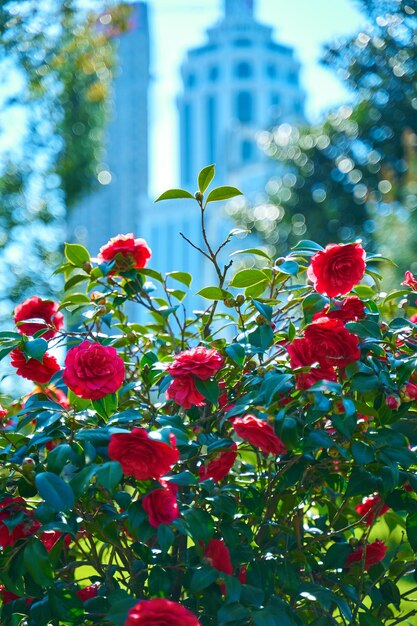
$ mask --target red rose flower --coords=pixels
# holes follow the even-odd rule
[[[367,526],[372,525],[377,517],[384,515],[390,508],[390,507],[385,504],[379,495],[374,495],[366,498],[359,504],[355,508],[356,512],[362,517],[364,517],[364,520]]]
[[[175,519],[179,517],[179,511],[176,497],[170,488],[163,489],[157,489],[148,494],[143,498],[142,503],[143,508],[148,514],[148,520],[151,525],[157,528],[162,524],[170,524]]]
[[[212,539],[205,548],[204,553],[204,557],[209,565],[226,574],[232,575],[233,569],[229,551],[223,540],[219,539]]]
[[[41,336],[47,340],[52,339],[63,326],[64,322],[63,314],[58,310],[59,304],[51,300],[43,300],[36,295],[27,299],[15,308],[14,313],[14,321],[17,326],[18,332],[31,336],[37,332],[44,329],[50,329]],[[27,319],[32,321],[25,322]]]
[[[333,297],[346,294],[363,278],[366,269],[365,258],[366,252],[359,243],[341,245],[333,244],[327,245],[325,249],[318,252],[312,256],[307,272],[307,277],[313,282],[314,288],[317,292]]]
[[[305,330],[305,338],[310,342],[316,358],[320,365],[326,367],[333,367],[331,366],[343,367],[360,358],[360,352],[358,346],[358,338],[356,335],[349,333],[341,321],[336,319],[330,319],[325,317],[312,322]]]
[[[246,584],[247,580],[247,567],[248,566],[244,565],[240,568],[238,575],[238,579],[241,584]]]
[[[21,597],[7,590],[4,585],[0,585],[0,596],[3,604],[6,604],[11,602],[14,600],[20,599]]]
[[[173,379],[166,391],[167,399],[173,401],[184,409],[189,409],[193,406],[203,406],[205,403],[205,397],[196,389],[194,381],[191,376],[178,376]]]
[[[406,271],[404,275],[404,279],[401,285],[406,286],[413,290],[413,291],[417,291],[417,281],[414,277],[412,273],[410,271]]]
[[[1,403],[0,405],[0,422],[3,422],[5,417],[8,415],[8,411],[2,407]]]
[[[5,497],[0,503],[0,545],[3,549],[8,546],[13,546],[18,540],[33,534],[39,529],[41,525],[38,521],[33,519],[33,512],[26,509],[26,503],[21,497]],[[3,520],[11,520],[23,514],[24,516],[23,520],[21,521],[10,530]]]
[[[63,533],[53,530],[43,531],[40,537],[40,539],[44,545],[47,551],[49,552],[59,540],[62,537]],[[70,535],[66,534],[64,538],[64,543],[67,548],[73,540]]]
[[[367,571],[370,567],[384,559],[387,551],[387,547],[381,540],[377,540],[374,542],[367,545],[365,558],[364,555],[365,546],[360,545],[349,554],[345,562],[344,567],[348,567],[355,563],[362,562],[364,557],[364,569]]]
[[[225,476],[227,476],[235,461],[237,456],[237,446],[234,442],[229,449],[218,452],[215,457],[206,464],[199,467],[199,482],[211,478],[216,482],[220,482]]]
[[[417,384],[411,380],[401,389],[401,399],[405,401],[405,402],[409,402],[413,401],[417,399]]]
[[[314,344],[305,337],[296,339],[286,348],[290,357],[290,363],[293,368],[312,366],[309,372],[300,373],[296,374],[297,386],[300,389],[307,389],[319,381],[325,380],[332,381],[336,381],[336,374],[334,368],[327,364],[319,365],[317,355],[317,350]]]
[[[401,398],[395,395],[385,396],[385,403],[388,408],[392,410],[396,410],[400,407],[401,403]]]
[[[173,363],[168,366],[167,370],[173,377],[184,376],[188,376],[192,375],[202,380],[205,380],[215,375],[222,367],[224,362],[222,357],[215,349],[208,349],[203,346],[199,346],[182,352],[175,356]]]
[[[120,462],[124,474],[132,476],[138,480],[158,479],[162,476],[166,474],[179,459],[179,452],[174,441],[172,447],[161,441],[150,438],[146,430],[138,428],[134,428],[130,433],[120,433],[112,434],[108,448],[108,454],[111,459]]]
[[[124,626],[202,626],[196,616],[183,606],[181,604],[167,600],[163,598],[155,598],[150,600],[142,600],[129,610]]]
[[[412,315],[411,315],[409,319],[412,323],[417,324],[417,313],[416,313]]]
[[[115,270],[120,271],[126,271],[134,268],[138,269],[146,267],[148,261],[151,257],[151,251],[144,239],[139,238],[135,239],[133,233],[125,235],[119,235],[110,239],[108,243],[101,247],[98,259],[101,262],[110,262],[115,260]],[[112,273],[116,273],[114,270]]]
[[[312,322],[322,317],[327,317],[333,319],[338,319],[344,323],[355,321],[365,318],[365,304],[356,296],[349,296],[341,302],[335,302],[331,305],[327,305],[322,311],[313,315]]]
[[[83,603],[90,599],[91,599],[97,596],[100,585],[100,583],[95,583],[90,585],[76,591],[76,594]]]
[[[52,377],[56,372],[60,371],[60,367],[55,357],[47,353],[44,354],[41,362],[34,358],[28,358],[27,361],[24,354],[20,348],[16,348],[10,353],[11,359],[11,365],[16,368],[18,375],[24,378],[40,384],[45,384],[49,382]]]
[[[121,386],[125,375],[124,361],[119,357],[115,348],[106,346],[95,342],[85,341],[69,350],[66,357],[63,378],[65,384],[78,396],[86,399],[97,400],[111,393],[115,393]]]
[[[232,419],[233,427],[237,435],[259,449],[266,454],[285,454],[286,450],[285,446],[275,433],[271,425],[266,422],[251,415],[247,415],[242,418],[237,417]]]

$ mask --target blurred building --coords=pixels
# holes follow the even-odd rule
[[[180,126],[180,186],[190,191],[196,191],[198,173],[205,165],[216,163],[216,186],[231,185],[238,187],[253,204],[265,200],[265,185],[277,172],[277,161],[267,157],[259,146],[264,131],[283,123],[302,123],[304,119],[305,94],[300,84],[300,66],[293,49],[274,40],[272,28],[256,21],[254,0],[223,0],[223,16],[217,24],[208,29],[206,43],[189,51],[181,67],[182,91],[177,100]],[[192,200],[159,203],[148,221],[146,235],[158,261],[158,268],[164,270],[180,269],[194,272],[194,292],[206,285],[217,284],[213,269],[206,260],[179,236],[180,230],[198,246],[203,247],[199,209]],[[206,213],[208,237],[215,248],[235,225],[224,213],[224,203],[210,206]],[[225,249],[224,261],[231,247]],[[242,247],[237,240],[235,248]]]
[[[120,233],[139,232],[140,216],[146,211],[148,204],[148,170],[149,166],[148,139],[149,46],[149,32],[147,4],[143,2],[136,2],[131,5],[131,10],[125,31],[115,31],[107,19],[103,19],[103,27],[108,28],[115,41],[118,64],[113,89],[111,120],[107,131],[106,144],[106,156],[97,173],[100,188],[83,200],[80,205],[72,210],[68,218],[69,237],[87,247],[93,256],[97,254],[100,247],[112,237]]]
[[[207,30],[208,40],[204,45],[189,51],[181,69],[184,90],[178,99],[180,122],[181,159],[181,185],[186,188],[194,186],[197,172],[208,163],[217,163],[217,180],[219,184],[235,184],[247,192],[263,188],[275,164],[265,156],[258,146],[259,132],[283,122],[301,123],[304,119],[304,107],[305,95],[299,81],[300,65],[295,57],[293,49],[274,41],[271,28],[256,21],[254,14],[254,0],[224,0],[224,16],[219,24]]]
[[[303,122],[305,96],[299,80],[300,66],[291,48],[274,41],[272,28],[259,23],[255,17],[254,0],[223,0],[223,15],[219,22],[208,30],[206,44],[189,51],[181,68],[183,87],[178,99],[180,130],[180,186],[192,191],[196,190],[198,170],[211,163],[216,163],[216,186],[230,184],[239,187],[251,201],[256,202],[266,183],[276,172],[277,162],[266,157],[258,145],[262,132],[284,122]],[[107,156],[97,176],[102,188],[86,199],[69,216],[69,237],[85,244],[94,256],[111,236],[132,232],[148,241],[153,252],[152,265],[161,272],[177,270],[190,271],[194,274],[193,293],[205,285],[216,283],[212,268],[199,253],[181,238],[180,231],[198,246],[203,247],[200,212],[195,202],[189,200],[152,204],[148,197],[148,102],[149,80],[149,34],[147,6],[145,2],[134,2],[127,32],[115,33],[119,65],[115,81],[112,119],[107,132]],[[207,234],[215,247],[235,225],[223,214],[224,204],[212,205],[207,213]],[[188,303],[188,308],[202,303],[194,297]]]

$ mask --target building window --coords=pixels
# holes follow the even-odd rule
[[[268,63],[266,67],[266,74],[268,78],[276,78],[277,76],[277,68],[275,64],[271,63]]]
[[[295,85],[299,84],[298,83],[298,76],[297,72],[293,71],[290,71],[287,78],[289,83]]]
[[[219,74],[219,69],[217,66],[213,66],[209,68],[208,77],[210,82],[215,82],[218,80]]]
[[[243,61],[236,64],[234,73],[237,78],[242,79],[250,78],[253,74],[253,70],[252,66],[249,62]]]
[[[252,44],[251,40],[243,38],[238,38],[240,39],[236,39],[232,42],[232,46],[241,48],[245,47],[249,47],[253,45]]]
[[[214,163],[216,159],[216,100],[214,96],[208,96],[206,102],[207,128],[207,163]]]
[[[247,163],[253,160],[253,148],[254,147],[252,142],[246,139],[244,139],[241,144],[241,159],[242,163]]]
[[[281,110],[280,106],[281,102],[281,97],[279,93],[271,93],[270,96],[270,113],[271,121],[272,123],[276,123],[280,116]]]
[[[182,147],[183,151],[182,155],[183,171],[183,177],[186,182],[190,182],[192,178],[192,171],[191,173],[193,159],[192,148],[193,144],[192,137],[192,108],[190,103],[185,103],[183,106],[182,140]]]
[[[191,73],[187,75],[185,79],[185,84],[188,89],[191,89],[195,87],[196,83],[196,78],[195,74]]]
[[[242,91],[237,93],[236,100],[236,116],[240,123],[249,123],[253,121],[253,98],[251,93],[246,91]]]

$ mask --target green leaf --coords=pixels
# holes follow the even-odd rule
[[[68,261],[73,265],[77,267],[82,267],[84,263],[89,262],[90,260],[90,255],[87,249],[83,246],[79,244],[65,243],[64,254]]]
[[[72,450],[70,444],[63,443],[58,446],[48,453],[47,462],[47,466],[48,472],[51,472],[55,474],[60,474],[63,468],[71,456]]]
[[[374,451],[372,447],[365,443],[360,441],[355,441],[352,445],[352,455],[355,461],[360,465],[366,465],[373,462],[375,457]]]
[[[160,524],[157,530],[157,537],[159,545],[163,553],[167,553],[169,549],[172,545],[174,541],[175,537],[174,533],[168,525],[164,524]]]
[[[268,276],[261,270],[257,269],[244,269],[239,271],[234,275],[230,284],[231,287],[239,288],[243,288],[251,286],[263,281],[268,280]]]
[[[106,419],[112,416],[116,412],[118,404],[118,399],[116,394],[108,394],[102,398],[98,400],[93,400],[92,405],[95,411],[102,417]]]
[[[154,201],[155,203],[163,200],[178,199],[195,199],[193,195],[189,192],[185,190],[181,189],[172,189],[163,193]]]
[[[204,566],[196,569],[193,573],[190,584],[190,589],[191,593],[197,593],[203,590],[212,584],[219,576],[218,570],[213,567]]]
[[[374,492],[378,483],[378,479],[370,472],[357,468],[353,468],[350,476],[345,495],[346,497],[358,495],[366,496]]]
[[[24,350],[25,354],[30,357],[42,362],[44,355],[48,348],[48,343],[45,339],[40,338],[28,341],[24,344]]]
[[[214,531],[214,523],[212,517],[205,510],[190,508],[183,513],[183,518],[186,524],[188,530],[191,536],[196,543],[201,540],[205,545],[209,542],[213,535]]]
[[[261,315],[263,315],[267,320],[271,322],[273,313],[273,307],[257,300],[253,299],[253,303],[255,307]]]
[[[234,187],[228,186],[222,186],[212,190],[209,194],[206,201],[207,203],[229,199],[239,195],[243,195],[241,191]]]
[[[245,350],[241,344],[237,343],[233,343],[225,347],[225,352],[237,365],[242,366],[244,362],[246,354]]]
[[[173,271],[175,272],[170,272],[165,275],[184,284],[189,288],[192,282],[192,274],[185,272]]]
[[[203,194],[206,190],[210,184],[214,177],[215,173],[215,165],[214,164],[207,166],[201,170],[198,176],[198,185],[200,193]]]
[[[323,561],[323,569],[329,569],[331,570],[335,569],[339,569],[343,567],[347,557],[352,551],[350,544],[346,543],[335,543],[328,549]]]
[[[49,604],[54,616],[56,616],[60,619],[68,623],[68,621],[73,622],[84,615],[84,610],[82,601],[78,597],[75,592],[63,589],[54,588],[49,590],[48,597]]]
[[[119,462],[115,461],[111,461],[105,463],[97,468],[95,473],[96,475],[97,482],[109,491],[113,491],[113,490],[119,483],[122,478],[123,474],[121,466]]]
[[[97,465],[89,465],[78,472],[71,480],[70,484],[73,491],[76,497],[78,497],[85,492],[89,485],[92,478],[95,474],[97,469]]]
[[[276,268],[279,272],[287,275],[296,276],[299,270],[299,265],[295,261],[289,260],[287,260],[280,264],[281,265],[276,266]]]
[[[35,483],[40,495],[51,508],[58,512],[61,511],[70,511],[74,504],[74,494],[70,485],[61,478],[55,474],[50,472],[45,472],[38,474],[35,478]]]
[[[268,260],[269,261],[271,261],[271,257],[263,250],[258,248],[247,248],[249,249],[244,249],[238,250],[230,254],[230,256],[245,254],[249,254],[262,257]]]
[[[53,573],[46,548],[40,540],[36,538],[32,538],[25,547],[24,552],[24,566],[34,581],[41,585],[46,587],[50,586],[53,580]]]
[[[164,479],[165,481],[174,483],[181,486],[188,485],[197,485],[198,481],[190,471],[186,470],[175,475],[165,476]]]
[[[249,615],[249,611],[239,603],[235,603],[233,604],[228,604],[221,607],[217,614],[219,626],[231,622],[244,623],[244,621]]]
[[[310,240],[301,240],[291,249],[294,251],[303,251],[312,252],[314,253],[318,251],[323,250],[323,247],[315,242]]]
[[[218,287],[210,286],[211,287],[206,287],[198,291],[196,295],[199,295],[207,299],[214,300],[223,300],[232,297],[230,293]]]
[[[220,392],[219,387],[217,382],[213,380],[201,380],[195,377],[194,382],[198,392],[200,393],[208,400],[214,405],[217,405]]]
[[[417,552],[417,513],[412,513],[407,516],[406,523],[406,529],[408,540],[412,548],[415,553]]]
[[[138,601],[137,599],[130,596],[125,592],[119,590],[109,596],[111,607],[109,611],[106,615],[106,622],[109,622],[115,626],[124,626],[128,612]]]

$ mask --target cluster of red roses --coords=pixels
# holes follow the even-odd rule
[[[287,348],[292,368],[310,368],[307,372],[297,373],[297,386],[301,389],[307,389],[319,380],[336,381],[337,372],[351,362],[359,359],[358,337],[345,328],[345,322],[356,321],[364,316],[364,305],[358,297],[352,296],[339,301],[335,301],[328,305],[320,312],[315,314],[311,323],[305,328],[303,337],[294,340]],[[316,291],[331,298],[347,294],[362,278],[365,272],[365,252],[360,243],[341,245],[332,244],[313,255],[306,274],[312,282]]]
[[[360,357],[358,337],[347,330],[346,323],[365,317],[365,306],[357,296],[346,296],[362,279],[366,269],[365,252],[359,243],[329,246],[313,255],[306,275],[316,291],[331,299],[322,311],[315,314],[301,336],[295,339],[287,347],[291,368],[303,368],[303,372],[296,372],[297,388],[306,390],[319,380],[334,381],[343,374],[343,368]],[[107,452],[109,458],[120,463],[123,474],[139,481],[157,481],[152,490],[140,499],[151,526],[157,528],[162,524],[171,524],[180,514],[177,498],[178,488],[167,477],[181,457],[174,436],[165,442],[143,428],[135,428],[130,432],[111,434]],[[65,384],[79,397],[96,401],[119,390],[125,377],[125,364],[113,347],[87,340],[71,348],[66,356],[62,377]],[[206,405],[206,399],[198,389],[199,381],[217,380],[224,365],[224,359],[217,350],[202,345],[178,353],[165,370],[172,378],[167,390],[167,398],[186,410]],[[251,414],[236,417],[226,395],[224,411],[230,417],[225,422],[225,431],[232,437],[238,437],[267,455],[286,455],[286,448],[268,421]],[[65,321],[57,303],[32,297],[15,308],[14,318],[20,333],[32,337],[42,331],[42,337],[49,341],[58,335]],[[129,612],[124,626],[149,626],[156,624],[199,626],[198,618],[182,605],[162,598],[139,601]],[[144,268],[152,254],[145,241],[130,234],[117,236],[101,248],[97,262],[111,264],[109,276],[122,275],[133,268]],[[5,498],[0,504],[0,546],[5,547],[37,532],[41,526],[21,498]],[[27,357],[23,349],[17,348],[11,352],[11,362],[18,374],[43,386],[42,391],[49,392],[46,386],[61,368],[54,356],[46,352],[41,360]],[[211,479],[218,483],[228,475],[239,456],[240,443],[229,441],[230,446],[212,454],[198,466],[199,482]],[[382,541],[358,545],[347,557],[344,566],[349,568],[361,562],[366,570],[384,558],[387,548]],[[210,565],[226,575],[232,575],[234,570],[225,540],[216,538],[203,547],[203,558]],[[368,527],[389,509],[379,495],[372,495],[356,506],[356,511]],[[48,552],[63,535],[55,530],[39,534]],[[98,585],[91,585],[76,592],[83,601],[98,594]],[[404,391],[404,398],[417,397],[417,381],[410,380]],[[10,527],[3,520],[22,512],[24,520]],[[410,273],[405,282],[411,288],[417,290],[417,283]],[[245,569],[239,571],[239,581],[245,582]],[[63,539],[67,546],[72,541],[68,535]]]

